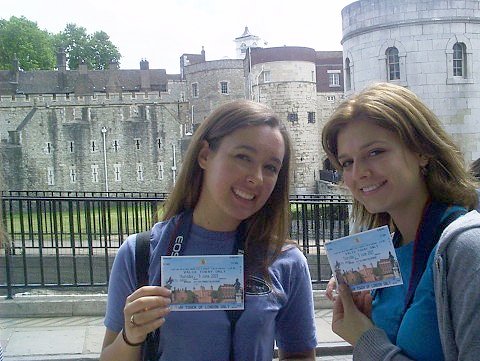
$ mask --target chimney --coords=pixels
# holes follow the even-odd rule
[[[80,74],[87,74],[88,70],[88,69],[87,65],[83,59],[82,59],[79,64],[79,68],[78,69]]]
[[[17,54],[14,54],[14,58],[12,62],[12,70],[10,76],[10,83],[12,87],[13,94],[15,94],[17,90],[18,85],[20,68],[19,65],[19,61],[16,55]]]
[[[19,61],[16,55],[16,52],[14,55],[14,58],[12,62],[13,71],[16,72],[20,71],[19,70]]]
[[[140,70],[149,70],[149,63],[146,59],[142,59],[140,62]]]
[[[109,69],[112,70],[118,70],[119,68],[119,64],[117,60],[116,59],[112,59],[110,62]]]
[[[141,72],[140,73],[141,82],[140,87],[141,85],[141,90],[148,91],[151,89],[151,82],[149,68],[149,63],[146,59],[142,59],[140,63],[140,68]]]
[[[64,49],[63,48],[59,48],[57,52],[57,70],[60,71],[66,71],[66,54]]]

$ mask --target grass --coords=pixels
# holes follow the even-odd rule
[[[303,219],[310,221],[317,219],[320,220],[341,220],[343,221],[348,219],[348,205],[346,204],[313,203],[291,203],[290,205],[292,220]]]
[[[141,231],[149,228],[161,217],[162,211],[161,203],[154,204],[150,202],[112,201],[107,202],[99,201],[44,201],[36,202],[20,203],[16,210],[6,209],[4,216],[7,231],[11,234],[36,234],[40,231],[44,234],[85,234],[89,233],[98,234],[120,234],[128,230]]]

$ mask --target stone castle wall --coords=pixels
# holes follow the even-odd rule
[[[442,122],[448,133],[452,135],[464,153],[467,162],[480,158],[480,83],[476,73],[480,66],[480,9],[477,1],[404,0],[400,2],[392,0],[360,0],[344,8],[342,12],[343,30],[343,51],[344,61],[348,57],[351,65],[352,91],[358,91],[371,82],[387,80],[386,61],[385,53],[388,47],[397,47],[399,54],[401,75],[399,80],[392,81],[409,88],[421,97],[432,109]],[[465,73],[460,76],[453,76],[453,45],[457,42],[463,43],[466,47]]]
[[[209,115],[214,109],[223,104],[233,100],[245,98],[243,60],[216,60],[190,65],[184,69],[186,80],[187,97],[190,101],[191,108],[191,113],[193,113],[193,122],[196,124],[201,123],[205,117]],[[227,82],[227,94],[222,93],[221,82]],[[197,90],[197,97],[192,92],[192,84],[196,84]]]
[[[63,95],[36,96],[29,99],[18,97],[14,100],[3,97],[0,102],[0,115],[3,161],[7,176],[5,180],[8,189],[105,191],[108,183],[108,191],[169,191],[173,183],[173,174],[181,163],[180,142],[188,109],[187,102],[167,102],[169,94],[147,93],[130,94],[102,94],[86,97],[67,97]],[[106,182],[105,160],[108,178]]]
[[[146,191],[169,192],[181,165],[181,158],[187,148],[192,131],[207,115],[221,104],[237,99],[248,98],[265,103],[273,108],[290,128],[294,150],[294,175],[291,193],[313,193],[317,191],[318,172],[322,167],[323,158],[319,136],[325,113],[333,103],[328,99],[340,97],[341,89],[329,96],[317,94],[315,52],[309,49],[312,61],[290,59],[290,54],[298,54],[298,49],[282,48],[277,60],[255,64],[249,74],[244,60],[228,59],[202,62],[184,67],[184,81],[177,75],[168,75],[165,79],[168,84],[159,91],[90,92],[85,95],[65,94],[0,95],[0,149],[6,176],[6,188],[12,190],[112,191]],[[262,71],[270,71],[272,78],[266,82],[261,82]],[[193,83],[197,88],[197,95],[192,94]],[[289,118],[291,113],[297,114],[294,119]],[[227,84],[226,92],[221,86]],[[247,81],[255,78],[256,83]],[[124,88],[120,82],[117,88]]]

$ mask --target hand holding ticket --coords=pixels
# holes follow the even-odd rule
[[[331,241],[325,244],[326,251],[330,266],[338,284],[345,283],[349,285],[352,291],[368,290],[398,285],[403,283],[398,262],[389,231],[387,225],[370,230],[354,234]]]
[[[226,256],[162,256],[161,261],[161,285],[172,291],[172,302],[170,306],[170,311],[220,310],[244,310],[244,286],[243,255],[228,255]]]

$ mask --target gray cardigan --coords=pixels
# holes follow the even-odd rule
[[[440,238],[433,265],[435,295],[440,335],[445,361],[467,361],[480,359],[480,214],[476,211],[471,211],[453,222],[445,229]],[[400,348],[390,342],[385,332],[377,327],[364,332],[353,349],[353,360],[364,361],[381,360],[404,361],[411,359],[402,354]]]

